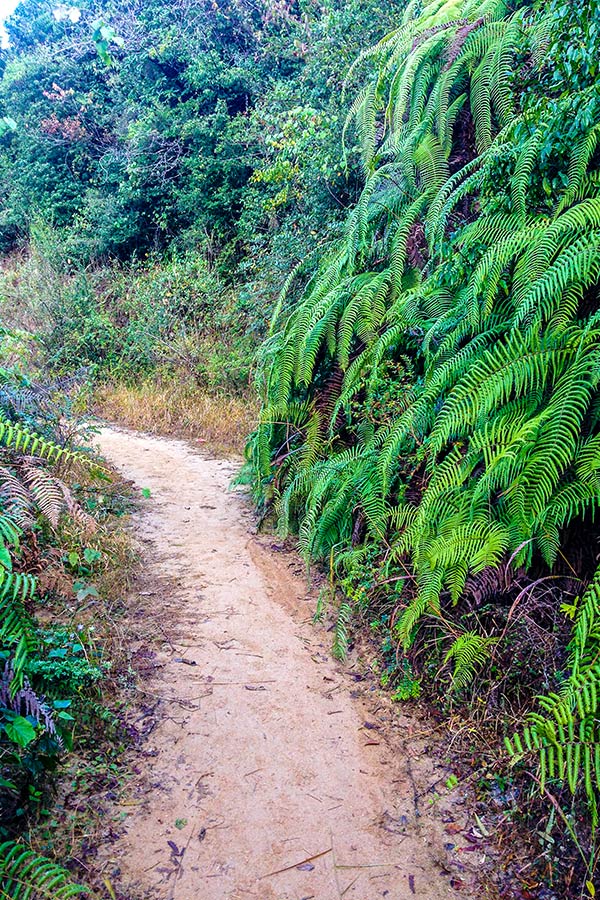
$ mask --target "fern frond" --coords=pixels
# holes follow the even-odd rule
[[[72,897],[86,895],[91,897],[91,891],[84,886],[75,884],[66,870],[52,861],[40,855],[23,844],[14,842],[0,843],[0,892],[9,900],[65,900]]]
[[[30,575],[7,571],[5,567],[0,564],[0,638],[4,647],[8,648],[12,655],[13,665],[17,683],[21,683],[23,671],[29,655],[37,646],[37,631],[33,621],[26,608],[26,602],[32,598],[36,587],[35,579]]]
[[[352,608],[348,602],[342,602],[339,608],[336,623],[332,651],[332,655],[337,659],[344,661],[348,655],[349,635],[348,630],[352,615]]]
[[[468,686],[475,676],[477,669],[481,668],[489,661],[491,650],[497,643],[499,639],[483,636],[475,632],[465,632],[456,638],[447,653],[444,659],[445,664],[452,662],[454,667],[452,679],[453,689],[460,690]]]

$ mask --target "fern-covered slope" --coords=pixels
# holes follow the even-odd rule
[[[285,295],[264,352],[258,382],[263,399],[262,421],[249,447],[259,493],[267,503],[274,500],[282,529],[297,528],[308,555],[330,560],[351,600],[359,606],[377,596],[391,604],[394,637],[407,654],[422,638],[422,626],[433,623],[455,667],[454,687],[465,686],[478,666],[508,649],[511,627],[525,608],[554,641],[552,676],[537,685],[560,690],[566,699],[559,712],[545,704],[551,719],[534,718],[528,748],[552,747],[571,761],[551,771],[575,790],[582,772],[595,819],[593,768],[600,774],[596,719],[597,592],[585,595],[590,602],[572,603],[595,570],[598,538],[595,515],[600,499],[600,310],[600,111],[598,3],[509,3],[502,0],[409,3],[401,25],[355,63],[376,69],[352,104],[345,138],[361,144],[365,183],[360,201],[349,215],[344,238],[327,248],[299,303],[291,308]],[[569,617],[576,621],[568,653]],[[565,733],[552,727],[564,715]],[[485,614],[493,597],[495,613]]]

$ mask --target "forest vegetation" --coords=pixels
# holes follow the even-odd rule
[[[229,448],[248,440],[242,479],[251,485],[262,521],[297,539],[303,555],[330,575],[318,605],[338,604],[334,652],[344,659],[355,630],[368,625],[382,653],[382,680],[400,701],[425,696],[446,714],[458,709],[494,740],[499,781],[514,783],[508,812],[559,848],[539,897],[595,897],[600,784],[600,3],[596,0],[322,0],[196,0],[57,3],[23,0],[6,24],[10,44],[0,54],[0,336],[0,537],[0,761],[0,885],[9,898],[23,897],[23,878],[64,881],[63,897],[81,889],[22,842],[40,810],[39,778],[64,752],[75,715],[86,717],[105,663],[84,653],[62,624],[47,625],[47,597],[61,597],[57,568],[86,584],[112,541],[105,478],[77,431],[64,426],[82,385],[93,385],[101,405],[115,419],[187,433]]]

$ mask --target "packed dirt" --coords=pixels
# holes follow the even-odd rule
[[[97,438],[102,452],[115,467],[148,495],[132,520],[143,554],[143,593],[155,633],[151,661],[141,688],[145,703],[139,716],[152,717],[152,727],[132,770],[122,811],[125,818],[122,837],[104,850],[104,872],[129,887],[132,895],[174,900],[368,900],[438,899],[475,896],[457,856],[457,819],[466,817],[462,793],[444,789],[449,770],[426,753],[429,724],[412,719],[380,696],[376,680],[367,681],[359,659],[342,665],[330,657],[331,636],[325,626],[313,626],[314,597],[309,597],[303,567],[274,541],[253,534],[251,508],[243,495],[229,488],[235,464],[203,455],[184,442],[105,428]]]

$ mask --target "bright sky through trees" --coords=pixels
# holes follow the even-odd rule
[[[4,21],[14,10],[18,4],[19,0],[0,0],[0,42],[4,47],[7,42],[7,36],[4,27]]]
[[[0,0],[0,18],[3,20],[9,15],[11,14],[18,4],[19,0]]]

